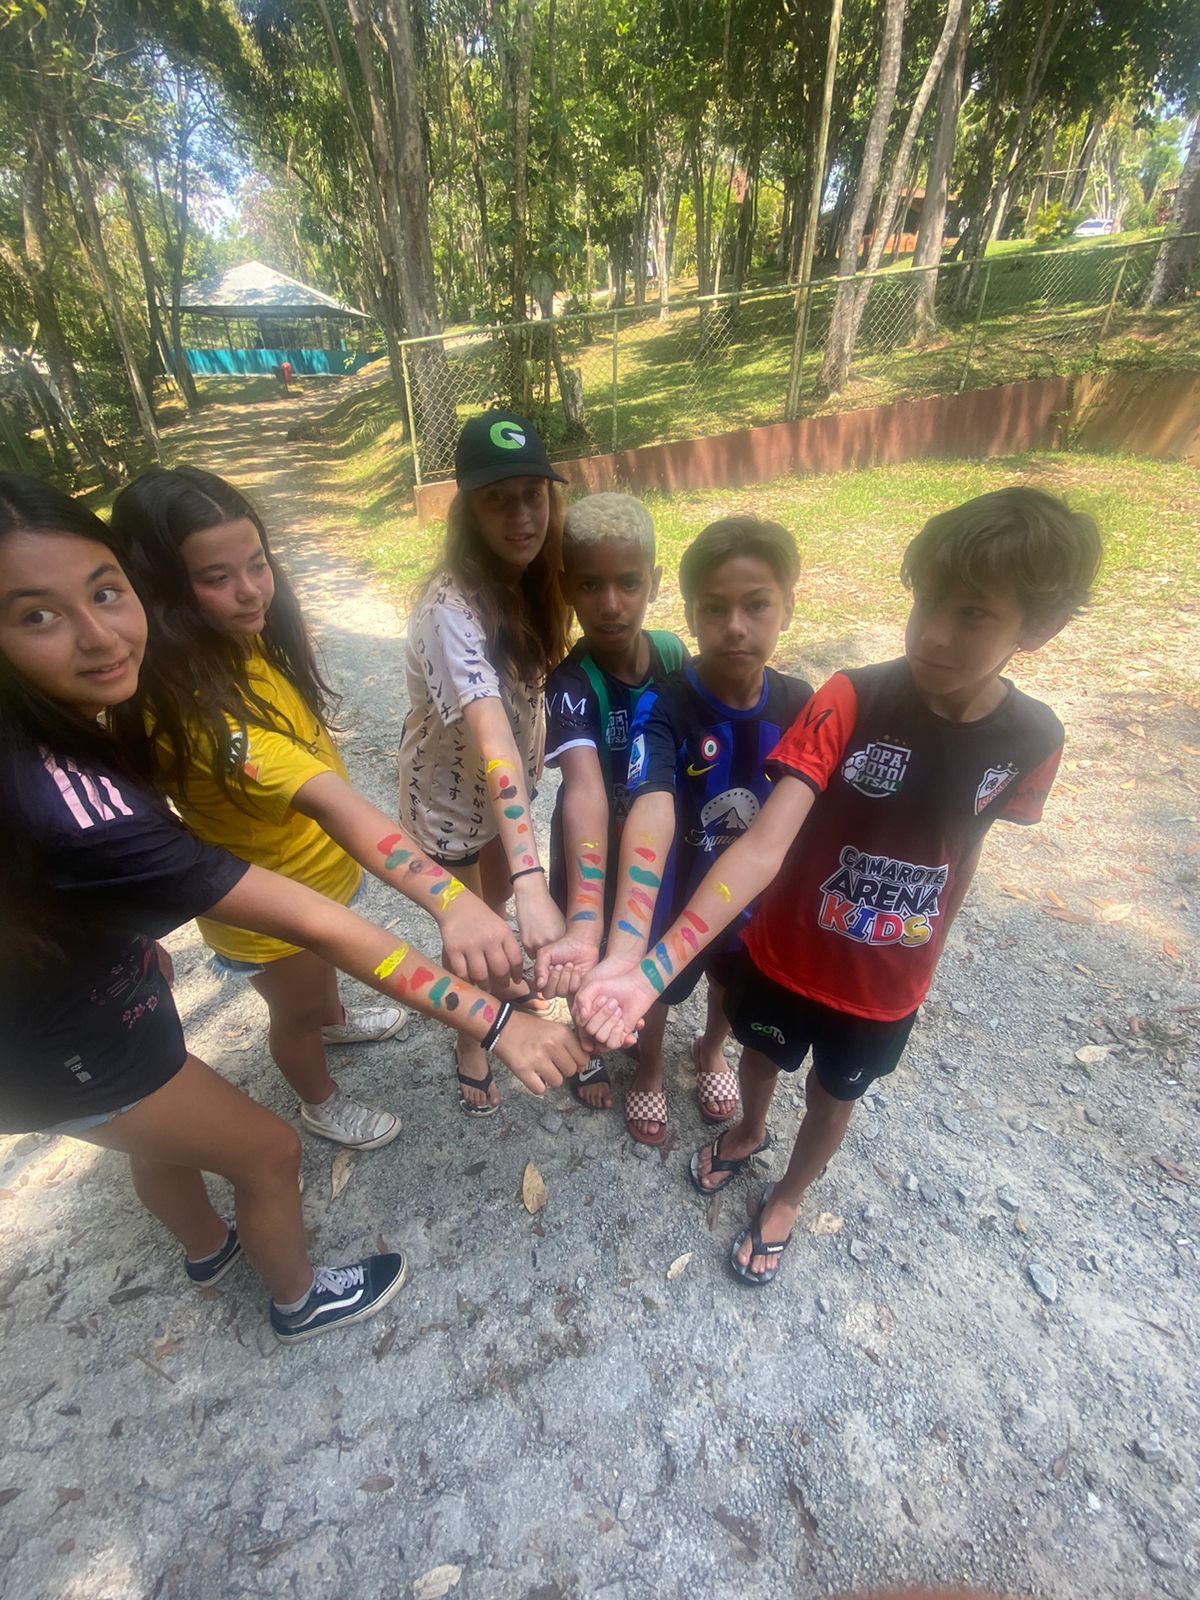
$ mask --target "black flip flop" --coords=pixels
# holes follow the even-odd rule
[[[473,1118],[485,1118],[497,1114],[500,1105],[485,1102],[482,1106],[469,1103],[462,1092],[462,1085],[466,1085],[486,1094],[495,1080],[489,1064],[482,1080],[465,1075],[460,1071],[456,1055],[455,1060],[456,1077],[460,1086],[459,1091],[460,1110],[467,1116]]]
[[[735,1180],[753,1158],[769,1148],[770,1140],[769,1134],[754,1151],[742,1158],[726,1159],[720,1156],[720,1145],[726,1133],[722,1133],[708,1146],[711,1156],[710,1171],[726,1174],[719,1183],[706,1187],[701,1182],[699,1168],[699,1151],[693,1152],[688,1167],[689,1178],[695,1190],[706,1198],[720,1192]]]
[[[762,1236],[760,1225],[762,1216],[776,1188],[772,1183],[764,1192],[750,1226],[742,1231],[735,1240],[730,1251],[730,1265],[736,1276],[742,1281],[757,1288],[765,1287],[777,1278],[781,1269],[777,1266],[763,1274],[755,1273],[737,1259],[739,1251],[746,1239],[750,1238],[752,1247],[751,1260],[756,1256],[781,1257],[791,1242],[794,1230],[782,1242],[765,1242]]]
[[[598,1084],[611,1086],[611,1079],[606,1062],[602,1059],[597,1059],[569,1080],[572,1091],[578,1101],[590,1110],[600,1109],[583,1100],[579,1092],[582,1087],[588,1087]]]

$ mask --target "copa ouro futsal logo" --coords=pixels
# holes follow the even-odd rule
[[[490,427],[490,438],[492,443],[499,448],[510,450],[522,448],[527,442],[525,434],[517,423],[507,421],[497,421]]]

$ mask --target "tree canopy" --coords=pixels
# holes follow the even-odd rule
[[[878,262],[915,203],[923,203],[924,259],[936,262],[946,236],[969,262],[1005,234],[1052,236],[1085,209],[1126,225],[1152,225],[1178,181],[1200,106],[1200,0],[872,0],[836,13],[832,78],[825,78],[835,0],[291,0],[9,0],[0,16],[0,346],[10,451],[15,416],[41,439],[58,471],[114,478],[132,455],[156,448],[155,384],[173,383],[190,406],[198,399],[182,353],[181,292],[186,281],[252,256],[373,313],[401,389],[426,427],[453,427],[439,333],[458,322],[516,320],[570,306],[654,301],[665,318],[682,284],[705,296],[802,271],[806,233],[820,274]],[[839,298],[825,387],[842,382],[865,301],[861,285]],[[1172,294],[1194,284],[1195,255],[1173,257]],[[400,342],[427,339],[401,364]]]

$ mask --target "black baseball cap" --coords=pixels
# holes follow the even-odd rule
[[[458,488],[466,492],[506,479],[520,477],[541,477],[564,484],[568,481],[555,470],[537,433],[529,423],[510,411],[493,409],[467,422],[463,428],[456,446],[455,475]]]

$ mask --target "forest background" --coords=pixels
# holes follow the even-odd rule
[[[1171,224],[1144,291],[1148,306],[1194,296],[1200,208],[1200,0],[866,0],[845,8],[836,0],[262,0],[5,0],[0,26],[0,455],[77,484],[112,484],[159,452],[158,419],[165,404],[194,409],[204,398],[182,355],[184,284],[253,257],[367,310],[389,365],[396,416],[451,436],[457,423],[441,334],[465,325],[510,324],[582,308],[653,304],[667,320],[674,298],[839,277],[817,388],[825,396],[844,388],[870,287],[854,271],[879,268],[904,250],[918,269],[958,260],[956,293],[969,296],[973,263],[1010,238],[1052,243],[1090,214],[1128,232]],[[937,314],[937,270],[920,277],[913,340],[930,337]]]

